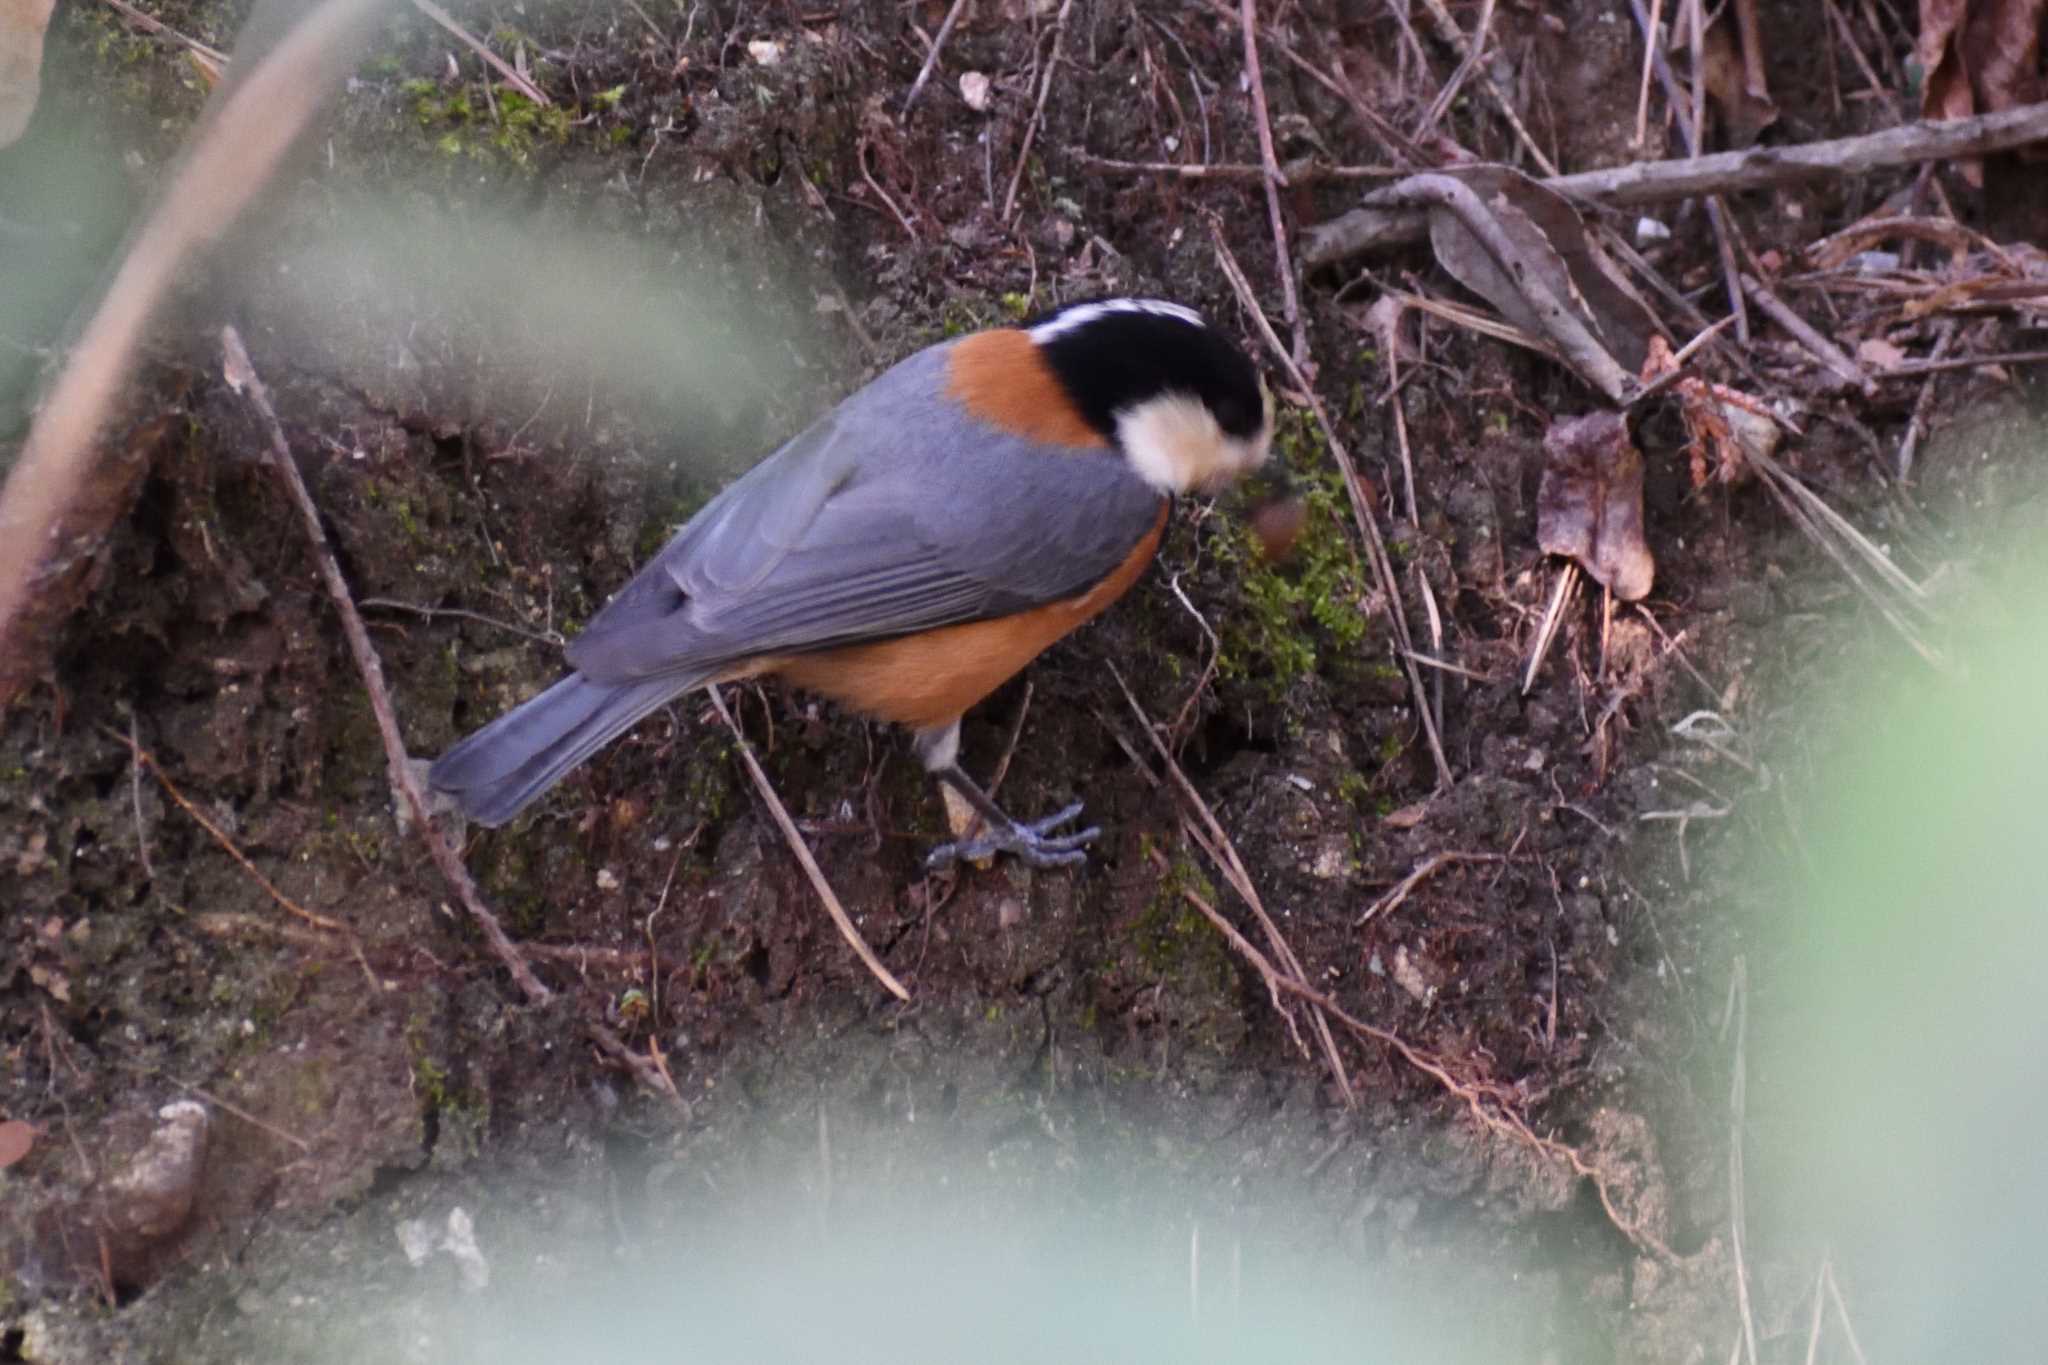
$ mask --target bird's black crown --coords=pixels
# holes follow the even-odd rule
[[[1191,394],[1207,406],[1226,435],[1249,440],[1266,424],[1266,405],[1257,370],[1241,350],[1188,308],[1157,300],[1114,298],[1069,304],[1026,325],[1085,421],[1111,441],[1117,440],[1117,415],[1168,393]]]

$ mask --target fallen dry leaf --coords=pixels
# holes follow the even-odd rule
[[[1483,298],[1520,329],[1547,340],[1597,390],[1618,402],[1613,366],[1631,375],[1642,366],[1650,339],[1659,333],[1654,315],[1594,241],[1577,210],[1563,196],[1508,167],[1491,164],[1448,168],[1432,174],[1464,184],[1490,225],[1468,223],[1450,203],[1421,200],[1429,215],[1432,247],[1440,264],[1463,286]],[[1382,196],[1398,201],[1432,177],[1421,175],[1367,197],[1367,204]],[[1586,346],[1577,345],[1561,324],[1572,319],[1590,335]],[[1547,316],[1540,301],[1544,292],[1554,297],[1569,319]],[[1479,228],[1498,232],[1493,246],[1483,240]]]
[[[0,1170],[10,1167],[25,1158],[34,1147],[39,1131],[25,1120],[0,1121]]]
[[[1718,112],[1726,146],[1737,149],[1753,145],[1760,133],[1778,120],[1777,108],[1762,80],[1761,54],[1744,52],[1734,10],[1725,8],[1704,33],[1700,72],[1705,90]]]
[[[1429,802],[1425,800],[1398,809],[1382,817],[1381,824],[1390,828],[1404,830],[1416,827],[1428,816]]]
[[[2039,69],[2041,28],[2048,11],[2048,0],[1921,0],[1916,55],[1925,72],[1922,101],[1923,116],[1930,119],[1958,118],[2023,106],[2041,100],[2045,89]],[[1973,158],[1959,163],[1965,180],[1975,188],[1983,185],[1983,161]]]
[[[1784,433],[1761,401],[1724,385],[1689,377],[1680,379],[1675,387],[1687,433],[1691,480],[1697,490],[1711,481],[1735,485],[1753,473],[1756,455],[1773,456]],[[1669,347],[1659,339],[1652,347],[1641,377],[1646,384],[1670,369],[1675,361]]]
[[[1572,557],[1595,579],[1624,601],[1635,601],[1649,594],[1654,578],[1654,559],[1643,536],[1643,461],[1620,414],[1605,410],[1555,422],[1544,437],[1545,465],[1538,495],[1538,537],[1544,552]]]
[[[54,7],[54,0],[0,0],[0,149],[10,145],[22,137],[34,112],[40,95],[40,76],[45,32]]]

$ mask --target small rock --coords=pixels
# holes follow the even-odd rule
[[[991,93],[991,82],[986,74],[974,70],[962,74],[959,80],[959,89],[963,99],[971,109],[977,112],[985,112],[989,106]]]
[[[1402,946],[1396,949],[1392,970],[1393,980],[1405,991],[1420,1003],[1427,1003],[1433,990],[1420,970],[1411,958],[1406,948]]]

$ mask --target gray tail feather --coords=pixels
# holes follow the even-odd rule
[[[576,672],[456,744],[431,764],[429,785],[456,798],[469,818],[491,828],[503,825],[598,750],[647,714],[706,680],[694,675],[670,675],[635,683],[607,684]]]

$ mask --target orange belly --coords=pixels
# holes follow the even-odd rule
[[[921,730],[947,725],[999,687],[1055,641],[1103,611],[1129,589],[1153,559],[1163,534],[1168,508],[1163,500],[1153,526],[1115,570],[1082,595],[1009,616],[951,626],[909,636],[831,649],[777,660],[762,669],[870,715]]]

